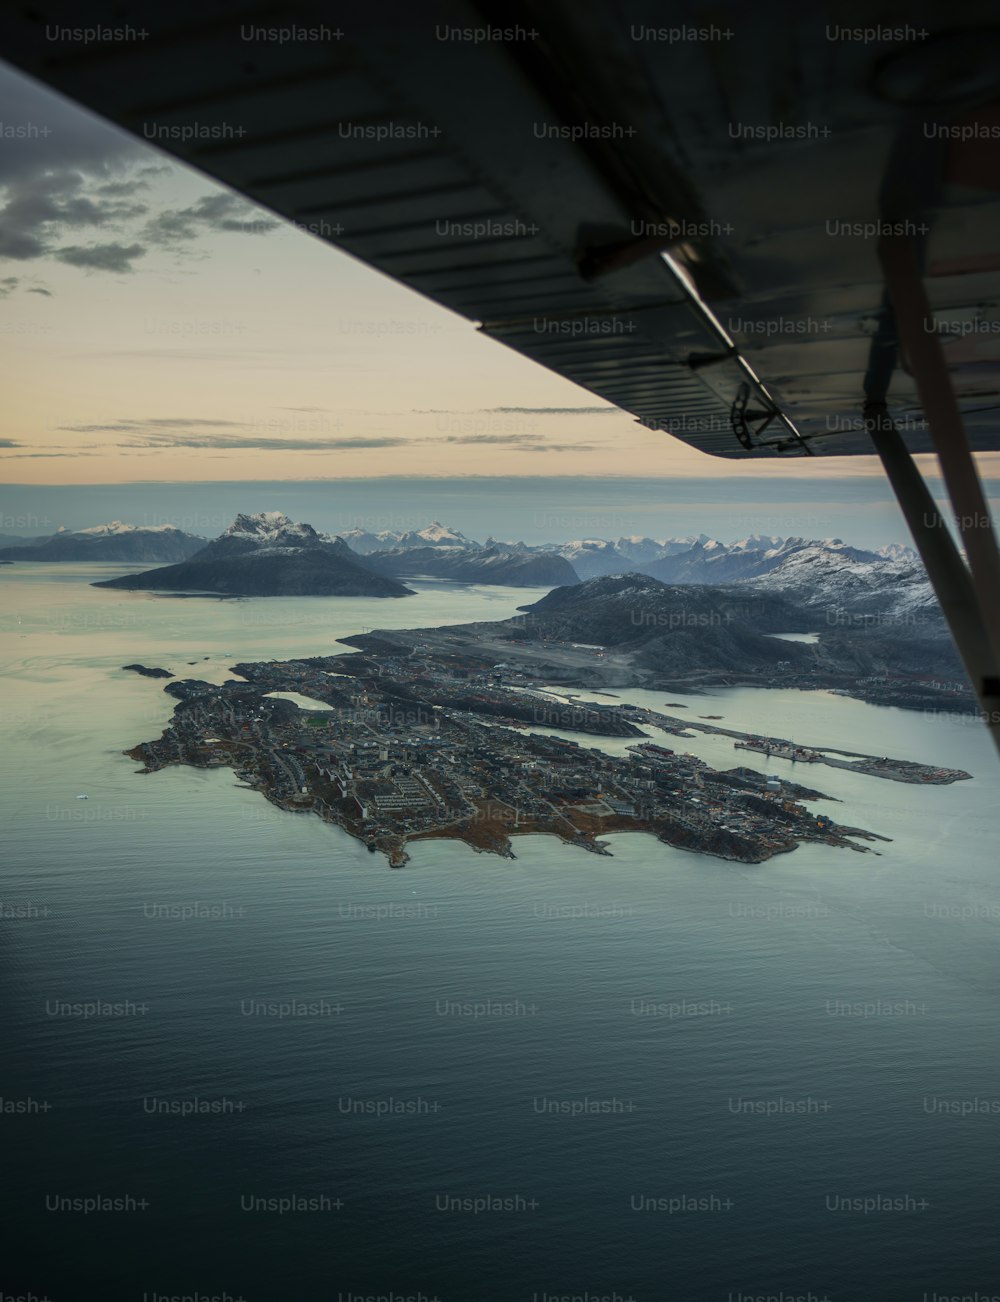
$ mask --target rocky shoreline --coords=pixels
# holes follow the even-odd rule
[[[171,764],[231,768],[242,782],[284,810],[307,811],[337,825],[400,868],[410,841],[457,838],[478,851],[513,857],[513,837],[548,833],[590,853],[609,854],[605,836],[627,831],[649,833],[669,846],[754,865],[810,840],[863,852],[881,836],[810,813],[805,802],[829,798],[811,788],[766,777],[745,766],[719,772],[695,756],[651,743],[663,731],[729,732],[711,723],[680,719],[622,704],[561,700],[540,689],[554,671],[572,678],[595,648],[562,644],[505,647],[506,660],[497,659],[496,625],[457,629],[386,631],[344,639],[362,652],[279,662],[246,662],[232,666],[240,678],[216,685],[194,679],[173,680],[163,689],[179,702],[162,737],[126,751],[148,774]],[[636,739],[623,756],[587,745],[593,737]],[[271,695],[289,692],[316,702],[315,711]],[[631,677],[624,665],[602,667],[606,677]]]

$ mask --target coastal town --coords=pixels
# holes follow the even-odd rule
[[[458,839],[479,850],[513,858],[512,835],[544,832],[589,852],[608,854],[603,835],[628,831],[650,832],[666,844],[741,862],[758,863],[809,840],[865,852],[880,836],[809,811],[807,801],[831,798],[798,783],[738,766],[720,772],[693,754],[658,744],[650,730],[690,738],[696,730],[725,733],[750,750],[792,745],[626,704],[598,704],[558,694],[531,677],[530,650],[520,664],[492,661],[487,648],[452,650],[423,641],[427,630],[353,637],[362,653],[294,660],[235,664],[236,677],[218,685],[192,679],[171,679],[164,689],[179,702],[162,737],[126,751],[149,773],[172,764],[231,768],[245,785],[288,811],[308,811],[339,826],[398,868],[408,861],[407,843],[427,839]],[[969,775],[881,757],[861,756],[836,762],[878,776],[943,783]],[[616,753],[586,743],[595,737],[621,739]]]

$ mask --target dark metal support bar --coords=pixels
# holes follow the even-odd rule
[[[684,236],[679,226],[677,234],[654,235],[607,245],[586,247],[577,253],[577,266],[582,278],[589,281],[626,268],[641,260],[669,249],[684,241]]]
[[[894,310],[897,336],[906,353],[942,471],[967,557],[973,588],[992,650],[994,674],[1000,673],[1000,554],[982,484],[964,429],[962,418],[938,335],[925,327],[934,318],[923,282],[918,253],[910,238],[890,235],[879,241],[879,255]]]
[[[968,675],[976,691],[985,724],[1000,752],[1000,665],[992,647],[973,579],[925,482],[887,411],[885,401],[868,401],[864,410],[866,425],[901,508]]]

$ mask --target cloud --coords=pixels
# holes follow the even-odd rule
[[[448,435],[431,441],[449,444],[491,444],[504,445],[537,444],[541,436],[536,434],[524,433],[471,433],[465,434]]]
[[[258,433],[245,422],[221,419],[192,417],[161,417],[142,419],[122,419],[104,422],[58,426],[58,430],[82,434],[123,434],[131,437],[117,446],[119,451],[161,450],[168,448],[185,448],[220,451],[319,451],[324,452],[375,449],[402,446],[418,441],[396,436],[319,437],[290,434]]]
[[[483,409],[487,413],[504,414],[563,415],[593,415],[622,414],[619,408],[606,406],[602,407],[520,407],[503,406]]]
[[[88,190],[94,180],[73,169],[58,169],[0,182],[0,257],[21,262],[58,254],[57,241],[69,232],[86,228],[101,228],[118,231],[120,223],[145,213],[147,206],[120,199],[95,197]]]
[[[117,222],[146,214],[146,207],[134,199],[135,191],[147,183],[122,178],[121,173],[137,164],[146,148],[131,135],[58,96],[40,84],[7,67],[0,67],[0,121],[15,122],[30,129],[15,139],[5,139],[0,156],[0,257],[24,262],[54,254],[60,238],[69,230],[87,227],[114,228]]]
[[[87,246],[66,246],[55,251],[55,257],[61,262],[81,268],[113,272],[130,272],[134,269],[131,264],[134,259],[145,255],[146,250],[141,244],[124,245],[112,242]]]
[[[38,82],[6,65],[0,65],[0,121],[18,123],[34,129],[17,138],[5,138],[0,157],[0,187],[32,179],[44,174],[77,169],[108,181],[124,163],[141,159],[147,148],[132,135],[57,95]]]
[[[447,444],[497,444],[504,445],[515,451],[539,453],[552,452],[588,452],[596,450],[600,445],[594,444],[557,444],[523,438],[519,439],[515,436],[489,435],[479,436],[451,436],[436,440],[416,440],[420,442],[435,442]]]
[[[149,221],[144,228],[143,236],[151,242],[164,246],[173,246],[194,240],[205,232],[233,232],[251,234],[263,234],[279,228],[279,222],[258,212],[251,204],[232,194],[222,192],[203,196],[187,208],[165,210]]]
[[[303,437],[279,437],[251,435],[234,436],[182,434],[178,436],[153,435],[141,443],[133,443],[125,446],[135,449],[166,448],[178,447],[219,451],[234,450],[331,452],[349,450],[363,450],[403,446],[413,441],[393,436],[367,438],[359,437],[346,439]]]
[[[376,437],[356,437],[345,439],[334,439],[324,440],[333,450],[345,449],[349,450],[386,447],[405,446],[412,444],[414,440],[396,436],[380,436]],[[316,446],[315,442],[303,439],[302,442],[307,446]]]
[[[10,295],[19,283],[19,277],[7,277],[0,280],[0,298],[4,298]]]
[[[94,424],[80,424],[57,427],[64,431],[84,433],[119,432],[142,434],[151,428],[155,430],[176,430],[199,429],[207,427],[228,427],[238,429],[245,428],[245,422],[193,417],[122,419],[114,422]]]
[[[0,158],[0,259],[26,261],[48,258],[93,271],[120,273],[133,270],[132,262],[146,252],[147,245],[181,251],[184,245],[208,233],[263,233],[280,228],[280,223],[230,192],[209,193],[184,209],[169,209],[151,217],[147,201],[152,179],[175,171],[165,164],[141,164],[150,146],[11,69],[0,65],[0,122],[14,122],[27,128],[23,135],[4,140]],[[60,246],[69,233],[85,229],[105,231],[117,239],[89,246],[76,242]]]
[[[60,458],[90,456],[96,455],[92,452],[74,451],[72,452],[46,452],[24,453],[11,453],[9,459],[19,458],[24,459],[39,459]]]
[[[484,414],[527,415],[592,415],[621,414],[620,409],[612,407],[535,407],[500,406],[496,407],[473,409],[412,409],[413,414],[475,415]]]
[[[596,444],[562,443],[547,443],[541,434],[524,432],[500,433],[489,432],[448,435],[438,438],[415,441],[456,445],[494,445],[505,446],[515,451],[541,452],[592,451],[601,445]]]
[[[37,294],[49,297],[53,296],[51,292],[47,289],[42,287],[32,287],[25,292]]]
[[[490,445],[506,447],[513,451],[566,453],[595,451],[599,444],[547,443],[536,433],[474,433],[412,438],[395,435],[382,435],[341,437],[324,433],[338,424],[325,421],[322,429],[305,433],[291,429],[285,434],[271,422],[250,422],[192,416],[177,417],[127,418],[59,426],[59,430],[79,434],[125,435],[115,446],[122,456],[177,447],[216,452],[239,451],[324,452],[364,451],[400,447],[463,445]],[[309,407],[282,410],[316,412],[328,409]]]
[[[94,190],[95,194],[104,197],[130,197],[140,191],[149,189],[148,181],[134,178],[123,180],[109,181],[99,185]]]
[[[21,444],[13,440],[4,438],[0,438],[0,447],[5,448],[10,448],[22,446]]]

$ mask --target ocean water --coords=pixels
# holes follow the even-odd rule
[[[204,1295],[267,1302],[290,1298],[540,1299],[557,1297],[727,1300],[770,1293],[845,1301],[996,1292],[1000,1110],[998,761],[975,722],[874,707],[827,694],[736,690],[698,697],[628,691],[619,697],[724,716],[723,725],[966,768],[974,779],[945,788],[912,787],[817,766],[796,766],[795,779],[824,792],[835,819],[891,837],[868,854],[811,845],[753,867],[673,850],[642,834],[611,837],[612,858],[587,855],[546,837],[518,838],[515,861],[479,855],[456,843],[419,843],[401,873],[314,816],[279,812],[223,771],[173,769],[142,777],[121,749],[158,734],[172,710],[161,684],[120,670],[133,660],[220,682],[236,660],[331,652],[349,632],[505,617],[537,595],[524,590],[425,586],[410,600],[180,600],[88,588],[101,566],[2,568],[0,752],[0,961],[3,967],[4,1294],[80,1300]],[[791,767],[702,736],[667,743],[725,767],[738,763],[791,776]]]

